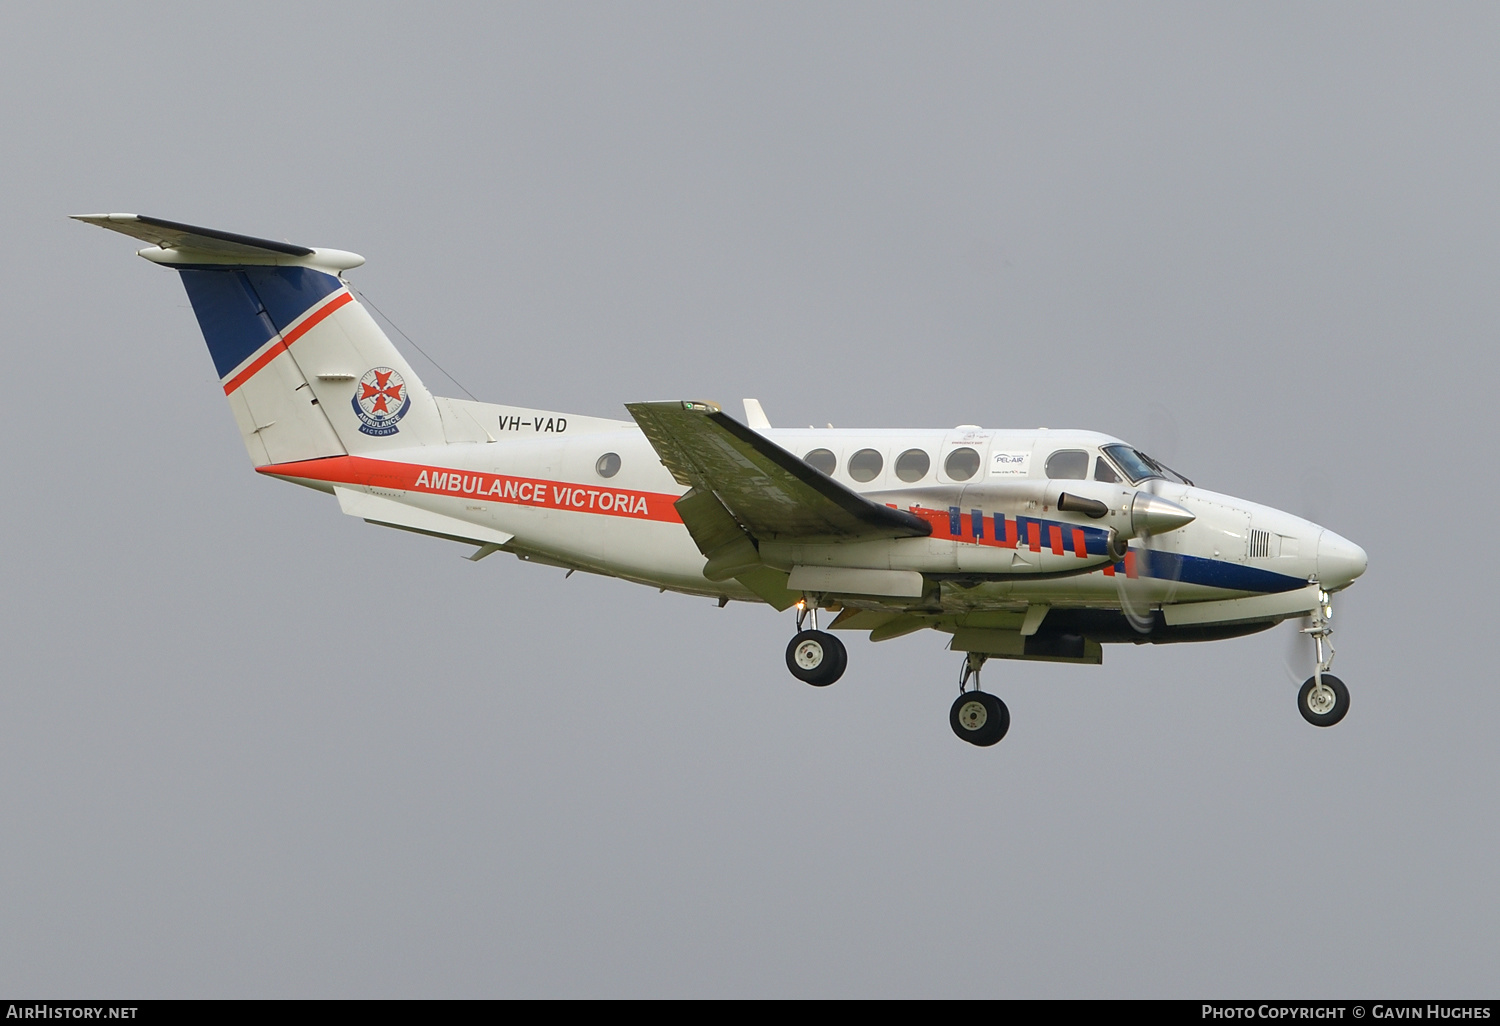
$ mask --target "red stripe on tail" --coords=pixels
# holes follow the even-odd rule
[[[224,385],[225,395],[231,394],[245,383],[304,334],[334,311],[353,300],[353,295],[345,291],[338,294],[287,332],[247,367]]]

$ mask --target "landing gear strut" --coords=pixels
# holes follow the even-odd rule
[[[950,725],[958,738],[983,748],[998,743],[1007,733],[1010,723],[1010,714],[1004,702],[996,696],[979,690],[979,672],[987,657],[984,653],[970,653],[966,655],[960,678],[960,693],[950,709]],[[967,690],[971,677],[974,685],[973,690]]]
[[[1329,638],[1333,631],[1329,623],[1332,616],[1331,598],[1326,592],[1319,592],[1320,603],[1302,632],[1312,637],[1316,645],[1316,664],[1314,674],[1303,683],[1298,693],[1298,710],[1307,722],[1320,727],[1333,726],[1342,720],[1347,713],[1350,699],[1348,689],[1339,678],[1329,673],[1334,655],[1334,650]]]
[[[818,630],[816,605],[805,600],[797,605],[797,632],[789,644],[786,653],[786,662],[789,670],[797,679],[817,687],[829,686],[841,677],[847,666],[847,652],[842,642],[831,634]],[[810,615],[812,629],[802,629]]]

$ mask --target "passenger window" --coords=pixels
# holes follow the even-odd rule
[[[930,458],[926,452],[920,449],[911,449],[902,453],[898,458],[895,465],[895,471],[898,478],[904,482],[910,483],[918,481],[925,477],[930,468]]]
[[[945,460],[944,471],[949,478],[956,481],[968,480],[977,472],[981,461],[977,451],[968,447],[962,447],[952,451]]]
[[[883,466],[883,458],[877,450],[867,448],[859,450],[849,459],[848,470],[851,477],[858,482],[869,482],[879,475]]]
[[[1056,481],[1083,481],[1089,474],[1089,455],[1081,449],[1065,449],[1047,458],[1047,476]]]
[[[1046,462],[1045,471],[1047,478],[1055,480],[1082,480],[1087,478],[1089,463],[1088,454],[1080,450],[1064,450],[1053,453]]]
[[[596,473],[603,478],[612,478],[619,471],[621,464],[620,456],[612,451],[601,456],[596,463]]]
[[[1116,483],[1120,481],[1120,477],[1106,461],[1101,456],[1096,458],[1096,464],[1094,478],[1097,481],[1103,482]]]
[[[817,470],[831,477],[836,468],[837,462],[835,454],[826,448],[820,448],[808,452],[804,457],[804,461]]]

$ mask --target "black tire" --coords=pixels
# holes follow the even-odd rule
[[[1000,741],[1008,731],[1010,720],[1008,708],[1002,700],[992,694],[976,691],[962,693],[953,704],[950,711],[950,724],[956,736],[971,744],[982,747],[992,746]]]
[[[822,687],[831,685],[841,677],[847,666],[847,652],[841,640],[826,632],[811,630],[804,630],[795,635],[786,649],[786,662],[789,670],[798,679],[813,686]]]
[[[1316,676],[1310,678],[1301,686],[1298,696],[1298,710],[1306,721],[1318,727],[1330,727],[1340,722],[1347,713],[1350,700],[1348,689],[1338,677],[1324,672],[1322,679],[1324,686],[1333,692],[1333,706],[1321,711],[1310,701],[1317,681]]]

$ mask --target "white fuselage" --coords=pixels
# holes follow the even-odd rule
[[[852,544],[762,543],[761,553],[772,566],[824,565],[919,571],[954,583],[943,594],[964,609],[1013,609],[1041,603],[1057,608],[1119,608],[1118,567],[1101,555],[1084,553],[1083,532],[1119,522],[1137,486],[1127,480],[1101,481],[1101,447],[1120,442],[1108,435],[1071,430],[764,429],[761,434],[800,458],[818,452],[833,480],[880,503],[927,512],[936,526],[932,537]],[[686,489],[675,481],[635,423],[447,399],[444,423],[462,421],[468,440],[449,436],[445,445],[383,451],[378,457],[345,457],[260,469],[328,491],[337,484],[514,538],[504,547],[523,557],[689,593],[755,600],[736,580],[712,581],[703,576],[704,559],[671,505]],[[1151,491],[1188,509],[1196,520],[1151,540],[1153,563],[1168,561],[1173,572],[1133,577],[1135,594],[1152,605],[1223,601],[1303,588],[1313,581],[1329,592],[1348,585],[1365,567],[1364,552],[1330,531],[1289,513],[1188,485],[1155,479]],[[1055,509],[1060,491],[1108,503],[1111,516],[1100,520]]]

